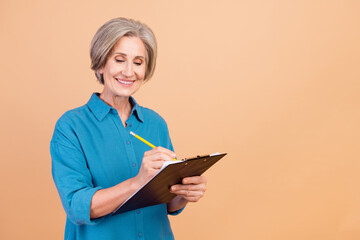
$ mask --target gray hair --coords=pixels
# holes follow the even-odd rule
[[[92,40],[90,49],[91,65],[91,69],[95,71],[95,74],[98,80],[102,84],[104,84],[104,80],[102,74],[99,73],[98,70],[105,66],[107,60],[114,46],[118,41],[122,37],[126,36],[131,37],[139,37],[143,42],[146,49],[146,54],[145,58],[146,66],[146,70],[144,79],[145,81],[151,78],[154,72],[156,64],[157,50],[157,45],[155,36],[151,29],[147,26],[141,22],[130,19],[119,17],[110,20],[100,27],[94,36]]]

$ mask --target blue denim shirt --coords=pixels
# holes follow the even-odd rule
[[[164,147],[173,151],[173,148],[166,123],[161,116],[149,109],[139,106],[131,96],[132,111],[128,119],[126,129],[123,125],[116,109],[112,108],[100,99],[98,93],[94,93],[86,105],[66,112],[57,122],[50,145],[50,149],[52,160],[52,172],[54,181],[67,216],[65,231],[65,239],[90,239],[99,240],[124,239],[128,240],[135,239],[174,239],[172,231],[170,226],[166,204],[162,204],[148,207],[112,216],[111,214],[97,219],[90,219],[90,205],[93,194],[99,189],[111,187],[138,174],[145,151],[152,149],[128,133],[133,131],[155,145]],[[181,210],[170,214],[178,214]]]

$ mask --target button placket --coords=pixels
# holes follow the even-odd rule
[[[138,237],[141,239],[145,238],[144,237],[144,224],[143,220],[144,221],[143,217],[142,210],[138,209],[134,211],[136,222],[136,227],[137,225],[136,229],[138,233]]]
[[[113,119],[116,126],[118,130],[120,137],[125,144],[126,148],[126,153],[128,157],[129,162],[128,162],[131,174],[133,175],[137,174],[137,168],[136,170],[137,164],[133,165],[135,163],[136,159],[135,151],[134,150],[132,145],[133,145],[130,138],[131,136],[127,130],[124,126],[116,110],[114,108],[113,113]]]

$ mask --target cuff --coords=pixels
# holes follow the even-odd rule
[[[97,187],[93,188],[89,188],[81,190],[78,192],[79,193],[74,195],[72,211],[74,215],[73,217],[69,216],[69,217],[73,219],[75,224],[80,225],[84,224],[89,225],[94,225],[102,221],[103,218],[90,219],[90,210],[92,198],[96,191],[97,191],[103,188],[101,187]]]
[[[186,206],[185,204],[185,206],[178,210],[173,212],[168,212],[169,215],[171,215],[175,216],[179,214],[183,211]]]

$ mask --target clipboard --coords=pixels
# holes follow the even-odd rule
[[[165,162],[164,166],[160,170],[157,174],[142,187],[129,198],[111,214],[114,215],[141,208],[169,202],[177,195],[170,193],[170,187],[176,184],[180,184],[184,177],[199,176],[227,154],[227,153],[220,154],[219,152],[214,154],[195,157],[178,161]]]

